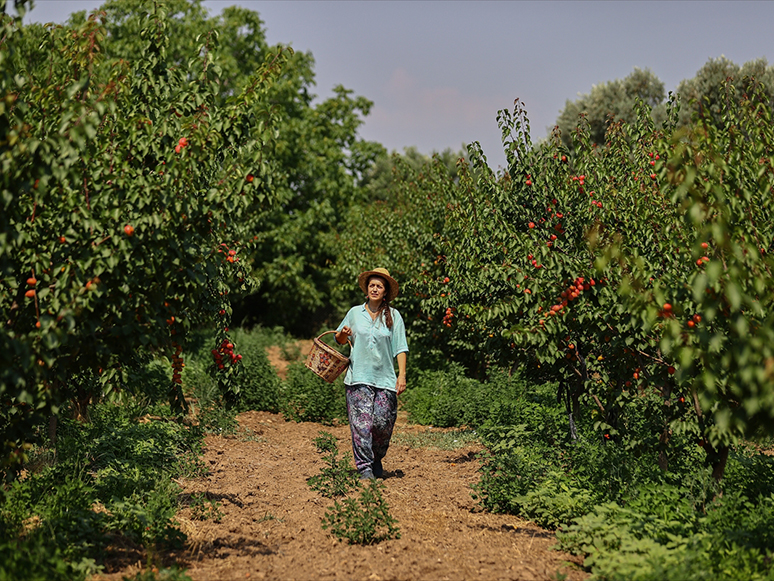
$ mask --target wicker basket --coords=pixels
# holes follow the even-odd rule
[[[349,366],[350,359],[342,354],[332,347],[324,343],[321,338],[325,335],[337,332],[335,331],[328,331],[313,340],[313,345],[308,357],[305,365],[317,375],[328,382],[333,383],[338,376]]]

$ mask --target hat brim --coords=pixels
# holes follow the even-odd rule
[[[389,284],[389,291],[388,300],[391,301],[397,297],[399,293],[399,286],[397,281],[389,275],[379,271],[375,271],[366,271],[360,274],[358,278],[359,286],[364,293],[367,293],[367,285],[369,278],[373,276],[384,279]]]

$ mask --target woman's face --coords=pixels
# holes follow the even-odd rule
[[[384,280],[380,278],[376,277],[371,277],[368,282],[368,296],[369,300],[373,301],[377,301],[381,302],[384,297],[386,293],[386,284]]]

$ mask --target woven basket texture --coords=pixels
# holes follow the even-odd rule
[[[317,375],[329,383],[333,383],[336,379],[349,365],[350,359],[322,341],[321,337],[336,331],[328,331],[313,340],[313,346],[307,358],[305,365]]]

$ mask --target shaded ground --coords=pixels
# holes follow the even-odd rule
[[[309,488],[305,480],[318,473],[324,465],[312,441],[322,429],[338,437],[341,452],[350,450],[348,427],[286,422],[281,416],[256,411],[241,414],[239,437],[207,436],[205,459],[211,474],[201,479],[181,481],[186,494],[201,493],[221,502],[222,522],[192,520],[190,507],[182,510],[177,519],[188,536],[188,548],[174,557],[195,581],[246,579],[298,580],[499,580],[544,580],[556,578],[556,572],[566,573],[571,581],[586,578],[574,558],[550,549],[555,543],[553,534],[512,516],[479,512],[470,488],[478,479],[477,443],[450,452],[395,443],[385,459],[385,497],[401,531],[401,538],[370,546],[351,546],[338,541],[321,528],[322,516],[333,503]],[[139,572],[144,557],[131,548],[115,563],[112,572],[94,579],[118,579]],[[426,432],[428,428],[408,425],[402,412],[395,430],[395,442],[411,441],[411,436]]]

